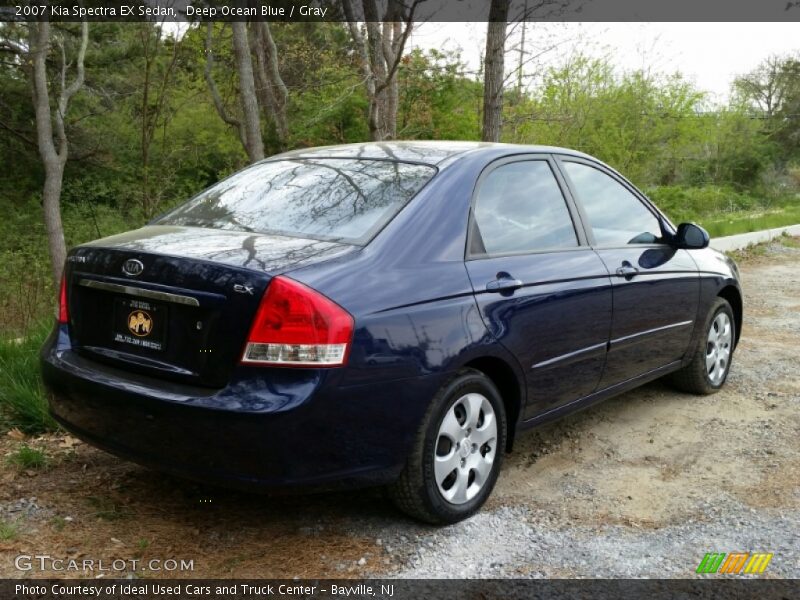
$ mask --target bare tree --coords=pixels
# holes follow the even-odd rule
[[[57,103],[54,112],[51,106],[47,75],[47,58],[51,45],[50,26],[48,21],[28,23],[29,43],[29,53],[32,64],[31,76],[37,135],[37,145],[45,169],[45,181],[43,191],[43,207],[54,282],[59,285],[66,256],[66,247],[61,217],[60,203],[64,170],[68,155],[68,143],[65,126],[65,121],[71,98],[82,88],[84,81],[84,61],[88,43],[88,24],[85,20],[81,26],[81,39],[75,62],[75,78],[67,86],[67,72],[72,64],[67,62],[64,40],[59,38],[58,44],[60,51],[60,68]],[[55,123],[55,140],[53,129]]]
[[[484,63],[484,86],[482,136],[482,141],[499,142],[501,134],[505,61],[505,47],[508,16],[510,5],[510,0],[491,0]]]
[[[733,87],[743,98],[751,102],[769,118],[775,117],[793,81],[791,74],[792,59],[775,55],[767,57],[753,72],[738,77],[734,80]]]
[[[210,93],[216,110],[223,122],[235,128],[243,147],[247,149],[247,139],[245,129],[243,124],[240,120],[229,114],[227,110],[220,94],[213,75],[214,58],[213,47],[213,35],[214,25],[213,21],[208,21],[205,42],[205,48],[206,62],[204,72],[204,77],[209,88]]]
[[[286,146],[288,135],[288,118],[287,114],[288,96],[288,91],[280,73],[277,47],[275,43],[268,22],[259,20],[251,24],[255,34],[251,37],[251,50],[256,59],[255,71],[256,91],[258,101],[267,118],[274,123],[279,143],[282,148]]]
[[[234,54],[239,78],[240,98],[246,143],[245,148],[252,163],[264,158],[264,149],[261,134],[261,127],[259,109],[247,30],[245,21],[233,21],[232,25]]]
[[[235,128],[251,162],[264,159],[264,148],[261,132],[260,109],[264,111],[266,117],[274,123],[280,147],[285,147],[288,137],[288,90],[280,74],[277,48],[268,24],[264,22],[252,22],[250,36],[245,22],[232,22],[234,56],[239,82],[239,99],[241,118],[230,114],[226,108],[214,79],[213,70],[214,63],[213,40],[214,23],[208,21],[205,43],[206,62],[204,74],[215,108],[223,121]]]
[[[149,22],[139,23],[139,38],[144,58],[141,110],[140,145],[142,162],[141,195],[141,203],[144,214],[149,218],[155,213],[159,202],[158,192],[152,189],[157,186],[151,185],[151,150],[157,127],[164,114],[168,120],[168,111],[164,111],[167,100],[169,88],[179,57],[180,42],[177,37],[172,40],[172,55],[163,72],[159,82],[155,82],[154,68],[158,62],[164,42],[162,37],[163,33],[163,25],[155,26]]]
[[[408,38],[412,30],[415,10],[420,0],[413,0],[408,7],[399,0],[387,0],[386,13],[381,17],[375,0],[361,0],[361,13],[358,14],[352,0],[343,0],[343,7],[350,31],[357,50],[369,102],[368,115],[368,125],[371,139],[377,141],[396,138],[398,96],[397,73]],[[366,37],[362,32],[357,18],[363,15]]]

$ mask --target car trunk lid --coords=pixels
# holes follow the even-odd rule
[[[215,387],[224,387],[240,358],[251,323],[263,294],[272,277],[291,268],[333,258],[352,251],[357,247],[327,241],[235,231],[169,226],[149,226],[141,229],[91,242],[71,251],[67,265],[71,342],[77,351],[98,360],[150,375]]]

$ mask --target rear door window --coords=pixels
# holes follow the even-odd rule
[[[470,248],[470,255],[496,256],[577,247],[578,241],[571,217],[559,185],[548,162],[544,160],[528,160],[504,164],[491,171],[481,183],[475,203]]]

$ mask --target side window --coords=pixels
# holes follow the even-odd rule
[[[572,183],[576,193],[587,215],[597,244],[604,245],[620,245],[658,242],[662,234],[658,220],[640,200],[620,183],[602,171],[584,164],[564,161],[563,165]]]
[[[577,247],[578,242],[572,221],[563,196],[549,164],[542,160],[509,163],[496,168],[482,182],[476,199],[470,253],[475,254],[497,255],[529,252],[548,249]]]

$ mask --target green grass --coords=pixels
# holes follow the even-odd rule
[[[719,237],[791,225],[800,224],[800,194],[786,193],[782,195],[739,191],[723,186],[688,187],[674,186],[663,186],[647,190],[650,197],[675,223],[693,221],[706,228],[712,237]]]
[[[110,521],[114,521],[124,519],[131,515],[122,504],[110,497],[104,496],[92,496],[87,498],[87,501],[94,510],[94,515],[99,519]]]
[[[50,462],[49,458],[42,450],[26,445],[22,445],[8,457],[9,462],[14,465],[23,470],[37,470],[46,468]]]
[[[0,519],[0,541],[9,541],[15,539],[17,535],[17,529],[16,525],[10,522]]]
[[[784,246],[792,248],[800,248],[800,236],[791,236],[785,233],[779,238],[780,243]]]
[[[54,530],[59,532],[64,530],[67,524],[66,518],[57,515],[51,519],[50,523]]]
[[[57,425],[48,412],[47,398],[40,377],[38,352],[52,327],[50,322],[38,322],[31,327],[26,336],[20,338],[0,337],[0,416],[0,428],[17,428],[26,433],[39,433],[57,429]]]
[[[800,224],[800,206],[766,212],[746,213],[735,213],[723,218],[711,219],[700,218],[697,222],[708,230],[709,234],[713,237],[719,237],[776,228],[791,225]]]
[[[737,262],[742,262],[749,259],[766,256],[769,254],[770,248],[776,244],[790,248],[796,248],[800,249],[800,237],[794,237],[785,233],[780,236],[764,242],[756,244],[751,244],[744,248],[725,252]]]

